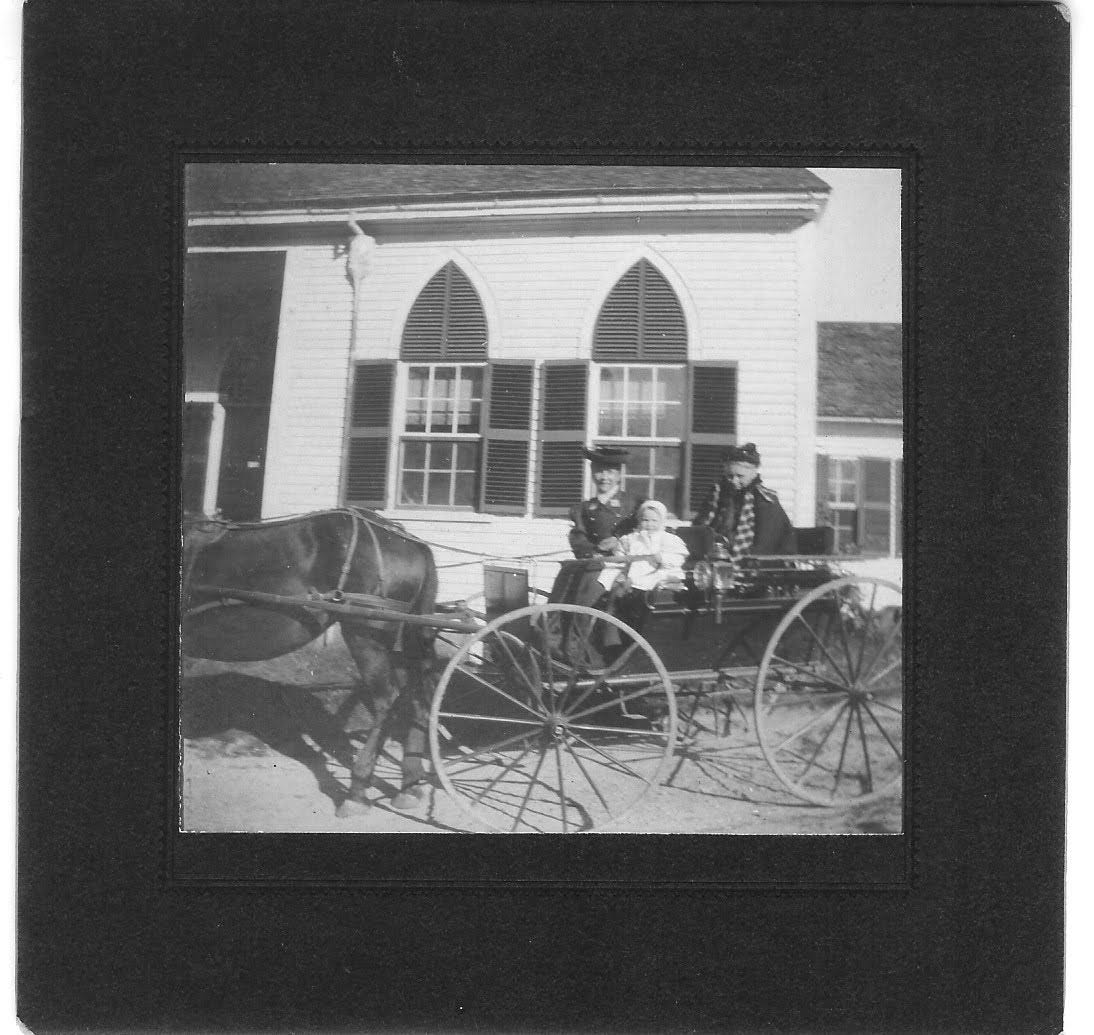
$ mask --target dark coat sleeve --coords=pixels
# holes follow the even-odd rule
[[[714,521],[721,492],[720,484],[716,482],[711,485],[703,501],[697,509],[692,520],[692,525],[711,525]]]
[[[638,529],[638,510],[647,498],[623,494],[623,511],[629,510],[613,528],[612,535],[619,536],[631,533]]]
[[[573,525],[569,533],[569,543],[576,558],[586,558],[593,557],[596,552],[595,543],[591,537],[585,523],[583,505],[579,503],[571,508],[570,515]]]
[[[754,541],[750,552],[755,555],[780,555],[796,553],[796,535],[793,527],[780,502],[776,499],[767,499],[757,494],[756,499],[756,525]]]

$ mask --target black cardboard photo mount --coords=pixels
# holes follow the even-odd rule
[[[20,1014],[31,1029],[442,1029],[1059,1031],[1062,936],[1062,780],[1066,375],[1066,23],[1051,5],[610,5],[520,5],[502,19],[493,5],[329,9],[233,7],[77,9],[45,3],[27,13],[24,230],[23,626],[20,719]],[[885,888],[658,886],[656,882],[526,887],[519,859],[498,857],[501,880],[486,887],[409,884],[297,886],[180,881],[178,846],[169,847],[175,740],[171,677],[172,520],[171,303],[178,216],[171,179],[182,144],[238,153],[285,135],[282,151],[320,144],[331,152],[491,150],[770,153],[893,149],[916,155],[915,297],[905,309],[915,416],[907,434],[915,467],[914,528],[914,742],[907,837],[915,856]],[[242,838],[239,864],[260,868],[264,882],[285,860]]]

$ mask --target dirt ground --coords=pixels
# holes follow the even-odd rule
[[[445,833],[477,828],[440,787],[431,787],[421,808],[412,814],[395,811],[388,803],[397,790],[399,745],[390,741],[378,765],[372,809],[362,816],[341,820],[334,815],[348,788],[348,764],[353,748],[341,732],[339,712],[347,706],[356,669],[338,641],[328,646],[312,646],[275,661],[229,665],[203,661],[188,662],[181,691],[182,765],[182,828],[189,831]],[[835,810],[803,805],[781,787],[738,717],[737,732],[725,752],[712,757],[675,759],[666,782],[650,791],[613,830],[667,833],[799,834],[900,833],[901,805],[897,796],[855,808]]]

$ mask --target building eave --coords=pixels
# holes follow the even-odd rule
[[[694,216],[699,215],[756,218],[770,217],[805,222],[818,218],[825,208],[827,192],[804,192],[648,194],[624,198],[605,194],[573,195],[557,198],[499,198],[469,200],[390,203],[374,205],[295,207],[251,211],[240,208],[192,212],[186,220],[191,228],[236,227],[245,226],[340,225],[355,221],[367,231],[369,223],[408,225],[471,219],[483,221],[521,219],[592,217]]]

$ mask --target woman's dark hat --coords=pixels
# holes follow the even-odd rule
[[[723,454],[722,459],[724,463],[731,463],[735,462],[746,463],[758,467],[760,466],[760,457],[754,443],[747,443],[742,446],[730,446]]]
[[[629,458],[629,452],[625,449],[614,447],[600,447],[592,449],[583,449],[583,456],[594,464],[609,467],[621,467]]]

